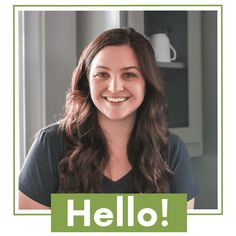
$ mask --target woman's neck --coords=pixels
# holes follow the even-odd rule
[[[107,141],[108,146],[108,150],[110,158],[103,172],[103,174],[109,178],[114,181],[118,180],[128,173],[132,168],[128,158],[127,150],[127,146],[135,121],[135,113],[131,116],[121,120],[113,120],[109,119],[102,114],[98,114],[98,121]]]
[[[108,144],[108,148],[111,156],[120,156],[120,159],[123,155],[127,157],[126,149],[127,151],[127,146],[129,139],[131,133],[135,122],[135,117],[134,113],[133,115],[121,120],[111,120],[103,115],[102,114],[98,114],[98,121],[101,128],[106,138]]]

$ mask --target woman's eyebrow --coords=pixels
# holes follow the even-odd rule
[[[129,66],[121,68],[122,72],[123,71],[131,69],[135,69],[139,71],[141,71],[139,67],[135,66]],[[109,67],[101,65],[98,65],[94,68],[97,69],[102,69],[111,70]]]
[[[123,70],[136,69],[136,70],[141,71],[139,67],[135,66],[127,66],[129,67],[125,67],[121,69]]]
[[[106,66],[100,65],[98,65],[94,68],[97,69],[101,69],[99,68],[103,69],[110,70],[110,68]]]

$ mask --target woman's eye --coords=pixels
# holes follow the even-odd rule
[[[132,73],[125,73],[124,76],[124,78],[128,78],[127,79],[136,77],[136,74]]]
[[[98,73],[97,73],[93,76],[96,78],[101,79],[105,79],[109,77],[109,74],[104,72],[100,72]]]

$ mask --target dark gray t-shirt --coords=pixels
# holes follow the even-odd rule
[[[58,164],[62,158],[66,155],[67,150],[64,138],[61,132],[58,128],[58,124],[53,124],[41,130],[38,134],[28,154],[19,176],[19,190],[32,199],[44,205],[49,206],[51,205],[51,201],[50,197],[51,193],[55,193],[60,192],[57,169]],[[187,199],[189,200],[196,196],[197,192],[197,188],[192,175],[192,171],[191,162],[185,145],[179,137],[170,133],[169,140],[169,149],[168,151],[167,162],[170,168],[173,172],[170,182],[170,193],[187,193]],[[133,193],[133,181],[132,170],[116,182],[115,182],[104,176],[102,176],[101,184],[102,192],[105,193]]]

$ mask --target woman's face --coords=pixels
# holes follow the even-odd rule
[[[112,120],[121,120],[130,117],[135,117],[136,111],[143,101],[145,93],[145,82],[138,62],[134,52],[133,52],[132,48],[127,45],[123,45],[119,46],[108,46],[99,51],[92,61],[89,73],[89,82],[91,97],[93,102],[97,108],[99,116],[104,116]]]

